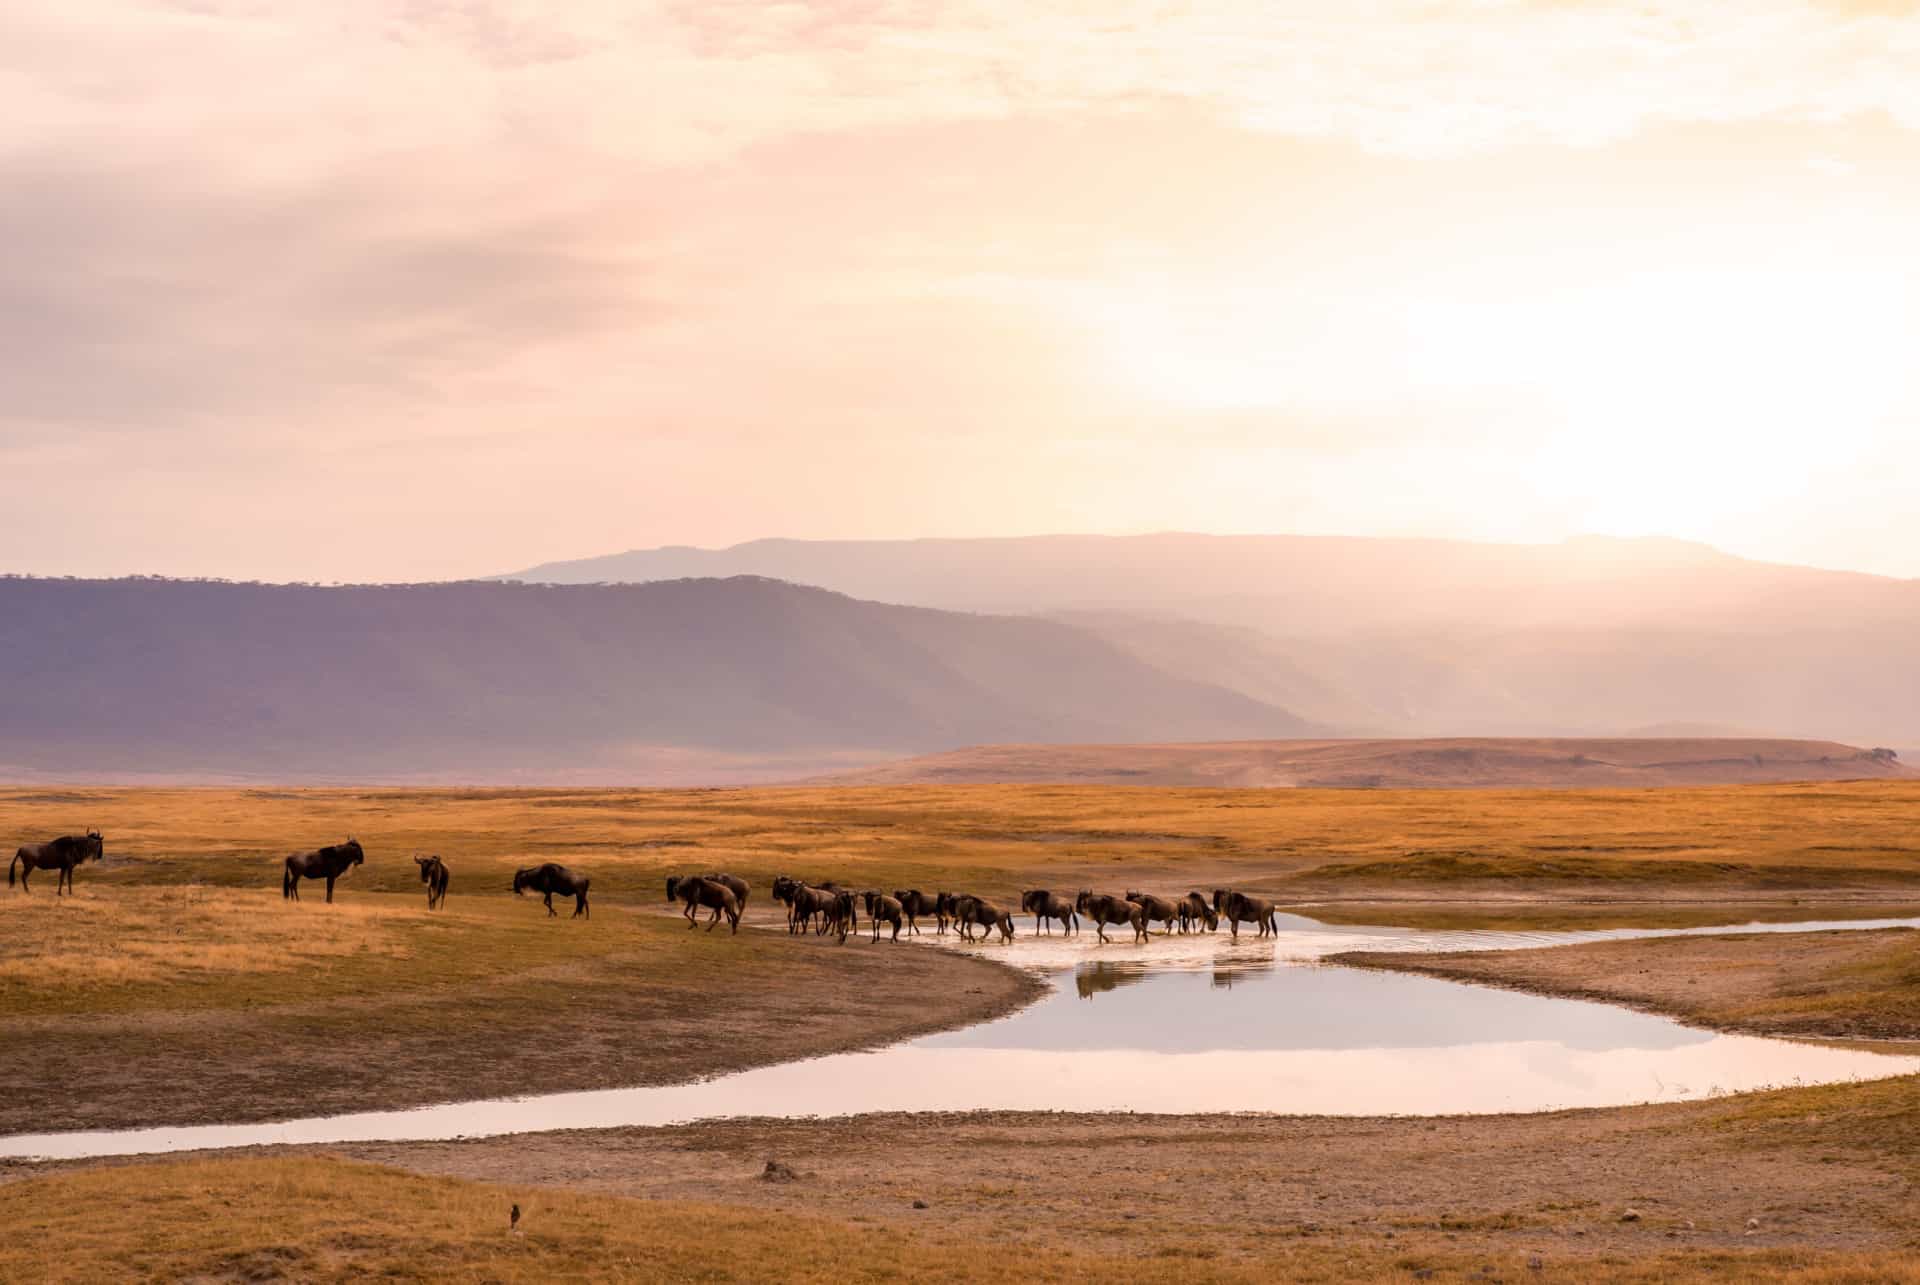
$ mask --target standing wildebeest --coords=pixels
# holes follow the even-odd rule
[[[872,931],[871,939],[876,941],[881,922],[892,924],[892,940],[897,942],[904,922],[904,910],[900,899],[875,890],[865,893],[865,905]]]
[[[685,902],[685,913],[690,929],[697,927],[696,907],[712,908],[713,912],[707,931],[712,932],[724,912],[729,921],[731,931],[736,934],[741,913],[738,899],[731,887],[705,876],[686,878],[671,875],[666,882],[666,893],[669,900],[681,900]]]
[[[799,880],[790,880],[786,891],[789,907],[789,932],[805,933],[810,924],[817,935],[830,929],[830,914],[839,893],[826,887],[815,887]]]
[[[1125,898],[1141,906],[1145,920],[1149,923],[1160,922],[1166,924],[1165,934],[1170,935],[1179,916],[1178,908],[1175,903],[1166,899],[1134,890],[1127,890]]]
[[[427,886],[427,906],[431,911],[443,903],[450,880],[449,870],[437,853],[429,857],[413,856],[420,869],[421,882]]]
[[[591,916],[588,895],[590,878],[576,874],[558,863],[545,863],[539,866],[519,869],[514,875],[512,889],[515,895],[523,895],[527,889],[543,894],[543,900],[551,918],[557,915],[552,900],[554,893],[576,896],[576,909],[572,917]]]
[[[1063,931],[1078,931],[1078,919],[1072,903],[1047,889],[1035,889],[1022,892],[1021,906],[1022,912],[1034,914],[1035,919],[1035,931],[1040,932],[1043,925],[1050,934],[1050,921],[1056,919],[1062,923]]]
[[[1144,912],[1138,904],[1118,897],[1081,890],[1076,899],[1075,910],[1095,922],[1098,939],[1104,943],[1110,940],[1104,933],[1104,925],[1126,923],[1133,928],[1136,944],[1147,938]]]
[[[893,896],[900,902],[910,932],[918,935],[917,918],[924,915],[934,915],[937,923],[937,931],[943,934],[946,929],[946,916],[940,909],[939,896],[930,895],[914,889],[894,890]]]
[[[850,930],[857,927],[857,918],[855,894],[849,890],[843,889],[828,892],[824,889],[811,890],[827,897],[822,913],[825,933],[837,935],[840,945],[844,944]]]
[[[29,876],[35,868],[53,868],[57,869],[56,896],[61,895],[62,885],[71,892],[74,868],[87,860],[104,860],[104,843],[102,835],[96,830],[88,830],[84,836],[64,836],[45,843],[19,846],[10,864],[8,886],[13,886],[17,867],[22,890],[30,892]]]
[[[975,940],[971,929],[976,925],[986,929],[985,936],[990,940],[993,930],[998,929],[1004,942],[1010,942],[1014,934],[1013,916],[995,903],[973,895],[964,894],[951,898],[951,914],[962,937],[967,940]]]
[[[299,881],[304,878],[324,878],[326,882],[326,901],[329,905],[333,899],[335,881],[351,867],[362,864],[364,860],[363,850],[357,839],[351,837],[342,844],[323,847],[312,852],[290,854],[285,858],[283,880],[283,899],[299,900]]]
[[[1277,934],[1276,910],[1273,902],[1228,889],[1215,889],[1213,901],[1214,910],[1229,921],[1231,933],[1237,938],[1238,924],[1243,921],[1254,922],[1258,927],[1258,936]]]
[[[725,886],[734,893],[739,909],[744,915],[752,886],[745,880],[724,872],[710,872],[700,875],[702,879]]]
[[[1208,932],[1217,930],[1218,916],[1202,893],[1191,890],[1178,904],[1182,932],[1197,931],[1196,924],[1204,923]]]

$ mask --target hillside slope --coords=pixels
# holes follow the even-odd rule
[[[1051,621],[970,615],[861,602],[838,594],[759,579],[701,580],[618,587],[561,587],[474,583],[333,588],[147,580],[89,581],[3,579],[0,591],[0,773],[385,778],[692,780],[762,779],[877,757],[990,740],[1190,738],[1298,734],[1315,729],[1285,711],[1224,689],[1171,677],[1082,631]]]
[[[1911,778],[1920,773],[1858,747],[1819,741],[1744,739],[1445,739],[1312,740],[1195,744],[1080,745],[988,745],[926,756],[820,779],[819,783],[858,785],[1029,783],[1107,784],[1182,787],[1305,787],[1361,788],[1600,787],[1730,784],[1789,781]]]

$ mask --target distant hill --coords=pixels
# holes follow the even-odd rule
[[[1170,675],[1077,628],[1047,620],[971,615],[858,601],[836,593],[749,577],[593,588],[479,583],[330,587],[149,580],[82,581],[11,578],[0,584],[0,778],[97,777],[705,782],[784,778],[875,758],[991,740],[1198,738],[1313,734],[1316,726],[1244,694]]]
[[[1250,741],[1197,744],[1077,745],[987,745],[916,758],[816,779],[815,784],[870,785],[1012,783],[1133,785],[1177,787],[1434,788],[1671,786],[1913,777],[1920,774],[1871,750],[1823,741],[1744,739],[1439,739]]]
[[[720,550],[665,548],[532,568],[524,580],[640,580],[693,573],[773,575],[875,599],[952,609],[1043,614],[1088,629],[1156,668],[1234,690],[1354,735],[1616,736],[1638,727],[1741,728],[1772,736],[1817,736],[1871,744],[1920,744],[1920,684],[1911,680],[1911,658],[1920,652],[1920,582],[1757,562],[1681,541],[1587,538],[1540,545],[1302,536],[1208,536],[1177,533],[1126,537],[1066,536],[976,540],[820,541],[764,540]]]

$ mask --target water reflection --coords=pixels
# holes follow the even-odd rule
[[[1148,966],[1142,963],[1100,962],[1081,964],[1074,972],[1074,981],[1079,999],[1090,999],[1097,994],[1111,991],[1122,986],[1137,984],[1148,976]]]

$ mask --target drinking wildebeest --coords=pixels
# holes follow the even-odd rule
[[[1171,934],[1178,918],[1178,909],[1175,903],[1163,898],[1135,890],[1128,890],[1125,894],[1126,899],[1140,905],[1147,923],[1161,922],[1166,925],[1165,934]]]
[[[918,935],[917,918],[924,915],[935,915],[937,924],[937,931],[943,934],[946,929],[946,917],[939,909],[939,898],[914,889],[894,890],[893,896],[900,902],[910,932]]]
[[[669,900],[677,899],[685,902],[685,915],[691,929],[697,926],[696,907],[711,908],[714,913],[708,924],[709,933],[715,927],[723,914],[729,919],[731,932],[737,934],[741,911],[738,899],[730,887],[706,876],[692,877],[670,876],[666,882],[666,893]]]
[[[735,895],[740,911],[744,915],[752,886],[745,880],[724,872],[710,872],[700,875],[703,879],[726,886]]]
[[[438,854],[427,857],[413,856],[420,869],[421,882],[427,886],[427,905],[430,910],[436,909],[444,900],[450,880],[450,872]]]
[[[898,898],[876,891],[866,893],[866,909],[872,929],[872,940],[877,940],[880,925],[884,922],[892,925],[892,940],[897,942],[904,922],[904,912],[902,904]]]
[[[512,889],[515,895],[523,895],[528,889],[541,894],[550,917],[557,916],[552,899],[555,893],[576,896],[576,909],[572,917],[591,916],[588,897],[590,878],[579,875],[558,863],[545,863],[539,866],[519,869],[514,875]]]
[[[351,837],[343,843],[320,848],[310,852],[290,854],[285,858],[283,878],[283,899],[300,900],[299,883],[302,878],[324,878],[326,882],[326,901],[329,905],[333,899],[335,881],[352,866],[363,864],[365,854],[357,839]]]
[[[1015,934],[1012,915],[995,903],[973,895],[962,894],[951,899],[951,914],[962,937],[970,941],[975,939],[971,930],[975,925],[986,928],[985,936],[990,939],[994,929],[999,929],[1003,942],[1010,942]]]
[[[1229,922],[1232,935],[1237,937],[1238,925],[1241,921],[1254,922],[1258,927],[1258,936],[1277,934],[1276,908],[1273,902],[1226,889],[1215,889],[1213,900],[1214,909]]]
[[[1133,928],[1136,944],[1147,938],[1144,913],[1139,905],[1123,898],[1081,890],[1074,905],[1077,912],[1095,922],[1098,939],[1104,943],[1111,940],[1104,933],[1104,925],[1126,923]]]
[[[1078,919],[1072,903],[1046,889],[1024,890],[1021,900],[1022,912],[1034,914],[1036,934],[1044,927],[1050,935],[1050,921],[1058,919],[1062,924],[1064,932],[1078,930]]]
[[[1204,895],[1198,891],[1191,891],[1178,902],[1182,932],[1196,931],[1195,924],[1204,923],[1208,931],[1217,931],[1218,917]]]
[[[29,878],[35,868],[53,868],[57,869],[56,896],[62,895],[62,887],[71,892],[74,867],[88,860],[104,860],[104,843],[102,835],[96,830],[90,830],[80,836],[63,836],[44,843],[19,846],[9,866],[8,886],[13,887],[17,867],[22,890],[30,892]]]

